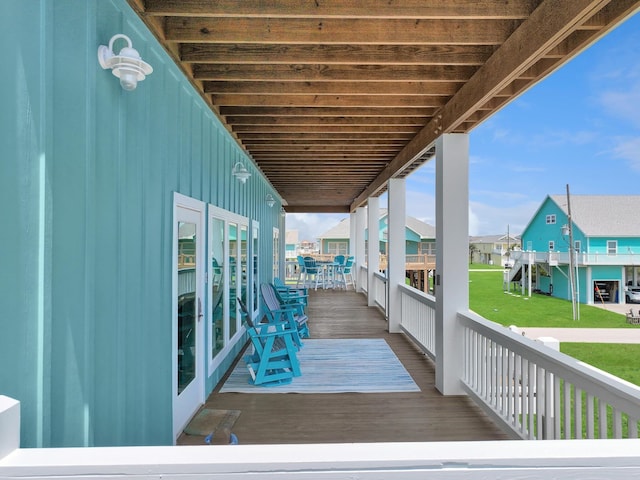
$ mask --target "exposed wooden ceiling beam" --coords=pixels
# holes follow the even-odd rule
[[[317,81],[348,81],[353,82],[365,79],[372,81],[409,82],[413,81],[418,82],[426,78],[436,82],[466,82],[478,68],[474,66],[422,65],[407,65],[400,69],[391,66],[379,65],[354,65],[296,64],[284,65],[280,64],[267,67],[263,65],[249,64],[192,64],[194,78],[201,80],[245,81],[249,80],[258,81],[294,82]]]
[[[181,43],[180,48],[181,61],[188,63],[225,63],[248,64],[286,64],[295,63],[318,64],[365,64],[408,65],[412,64],[449,65],[482,65],[495,49],[495,45],[387,45],[383,44],[371,45],[342,44],[336,45],[329,44],[317,45],[281,45],[234,43],[230,44],[196,43]]]
[[[496,52],[456,94],[443,108],[441,112],[442,118],[436,118],[427,124],[407,145],[368,188],[358,196],[351,206],[352,210],[364,203],[369,196],[373,195],[392,177],[414,161],[431,145],[440,134],[454,131],[477,108],[485,103],[528,68],[540,57],[569,35],[574,28],[608,2],[607,0],[574,0],[570,2],[560,2],[553,0],[545,0],[517,30],[502,45]]]
[[[335,117],[339,116],[352,117],[431,117],[437,109],[433,107],[399,107],[387,108],[365,107],[340,108],[334,107],[258,107],[236,106],[224,106],[220,108],[220,114],[227,117],[236,116],[302,116]]]
[[[390,177],[406,177],[433,155],[433,141],[442,133],[467,132],[601,36],[640,6],[640,0],[427,0],[272,0],[248,1],[226,0],[128,0],[223,124],[286,202],[304,211],[354,208],[370,195],[380,195]],[[305,176],[304,186],[297,180]]]
[[[216,94],[283,95],[326,95],[347,94],[372,96],[373,95],[406,95],[439,96],[449,97],[456,93],[464,83],[463,81],[431,81],[427,82],[417,81],[372,81],[359,79],[354,81],[267,81],[263,80],[241,81],[203,81],[203,86],[205,93]]]
[[[266,18],[244,17],[172,17],[165,19],[165,37],[172,42],[236,43],[309,44],[380,44],[415,45],[442,44],[463,45],[467,44],[496,45],[502,44],[520,24],[521,20],[507,19],[440,19],[437,23],[426,20],[406,19],[320,18],[284,18],[272,17]]]
[[[368,18],[414,18],[435,19],[461,17],[466,18],[526,18],[537,5],[540,0],[486,0],[479,2],[452,2],[448,0],[398,0],[383,2],[372,0],[333,0],[313,1],[291,0],[265,0],[258,2],[231,0],[145,0],[145,13],[149,15],[203,16],[216,17],[220,16],[273,17],[303,17],[324,16],[332,18],[357,17]]]
[[[223,94],[211,96],[212,101],[218,106],[271,106],[320,107],[376,107],[380,108],[405,107],[440,107],[446,104],[448,97],[426,96],[382,95],[374,96],[358,95],[244,95]]]

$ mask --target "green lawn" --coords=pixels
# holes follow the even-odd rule
[[[469,297],[471,309],[486,318],[506,326],[513,325],[520,327],[604,328],[639,328],[627,323],[623,315],[586,305],[580,305],[580,321],[572,320],[572,302],[534,293],[531,298],[521,296],[514,291],[509,293],[503,293],[503,276],[500,270],[495,272],[469,271]],[[640,386],[640,369],[637,364],[640,357],[640,345],[629,344],[573,343],[562,343],[560,348],[562,352],[573,357]]]
[[[636,344],[613,344],[591,343],[574,343],[562,342],[560,348],[562,352],[575,358],[628,381],[640,386],[640,370],[638,367],[637,362],[640,357],[640,345]]]
[[[624,315],[604,310],[596,307],[585,305],[580,305],[580,321],[574,321],[572,317],[572,302],[534,293],[531,297],[521,296],[519,292],[513,291],[506,294],[503,290],[503,278],[502,269],[494,271],[469,271],[469,292],[470,308],[481,316],[506,326],[515,325],[519,327],[616,328],[635,328],[631,325],[627,324]]]

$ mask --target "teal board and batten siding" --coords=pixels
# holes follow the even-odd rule
[[[625,255],[636,254],[640,254],[640,237],[620,237],[613,236],[609,237],[589,237],[588,253],[593,254],[608,254],[608,242],[612,241],[616,241],[616,250],[617,254]]]
[[[522,245],[524,250],[543,252],[549,251],[549,242],[554,241],[554,251],[563,252],[568,252],[569,241],[568,236],[562,236],[562,227],[568,223],[568,217],[563,211],[551,198],[547,197],[530,222],[527,226],[522,234]],[[574,242],[580,242],[581,247],[581,251],[586,251],[586,238],[581,230],[574,224],[573,232]],[[547,215],[555,215],[556,220],[554,224],[546,224]]]
[[[0,166],[0,197],[3,201],[2,218],[0,292],[0,392],[22,401],[22,445],[26,447],[172,444],[172,206],[174,191],[260,221],[260,281],[269,280],[272,270],[272,228],[280,225],[279,206],[269,209],[263,200],[268,192],[276,195],[124,0],[8,0],[0,3],[0,39],[5,48],[4,73],[0,78],[0,128],[3,150]],[[119,32],[130,36],[134,46],[155,70],[133,93],[122,90],[116,77],[98,66],[97,47]],[[243,186],[231,177],[232,165],[240,159],[251,172],[253,177]],[[231,357],[215,372],[208,372],[207,391],[214,387]]]

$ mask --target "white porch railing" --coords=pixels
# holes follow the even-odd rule
[[[375,272],[373,276],[373,280],[374,298],[377,306],[386,312],[387,298],[387,281],[386,276],[380,273]]]
[[[557,442],[551,448],[547,442],[524,441],[337,444],[305,445],[260,445],[153,447],[68,448],[54,449],[21,449],[17,447],[19,440],[19,404],[0,395],[0,480],[32,478],[67,480],[86,478],[119,480],[123,478],[176,480],[183,479],[219,479],[274,480],[284,478],[312,480],[343,480],[356,478],[364,480],[417,480],[426,478],[480,480],[499,478],[556,479],[567,480],[579,478],[604,479],[638,478],[640,474],[640,440],[578,440]]]
[[[577,264],[580,266],[597,265],[606,265],[627,266],[640,265],[640,253],[618,253],[614,254],[600,253],[585,253],[581,252],[576,255]],[[529,253],[533,256],[532,261],[538,263],[547,263],[553,266],[569,264],[569,252],[558,252],[514,251],[509,254],[512,260],[522,259],[522,263],[527,263]]]
[[[462,351],[464,369],[461,380],[467,393],[499,424],[515,438],[531,439],[638,438],[640,415],[640,387],[627,382],[515,333],[472,312],[457,314],[464,330]],[[401,329],[435,362],[435,298],[408,286],[401,285]]]
[[[463,344],[464,370],[462,379],[466,392],[500,424],[515,436],[528,439],[637,438],[640,415],[640,388],[515,333],[470,312],[457,315],[464,328]]]
[[[400,285],[401,297],[401,322],[400,326],[405,333],[410,336],[413,340],[431,359],[435,360],[435,307],[436,309],[435,297],[424,293],[412,287]]]
[[[369,291],[368,290],[368,281],[367,274],[368,270],[366,266],[360,266],[356,270],[357,274],[356,283],[357,289],[361,289],[365,292]]]

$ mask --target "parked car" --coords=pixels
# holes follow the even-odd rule
[[[626,303],[640,303],[640,290],[639,288],[633,289],[630,287],[625,287],[625,297]]]

